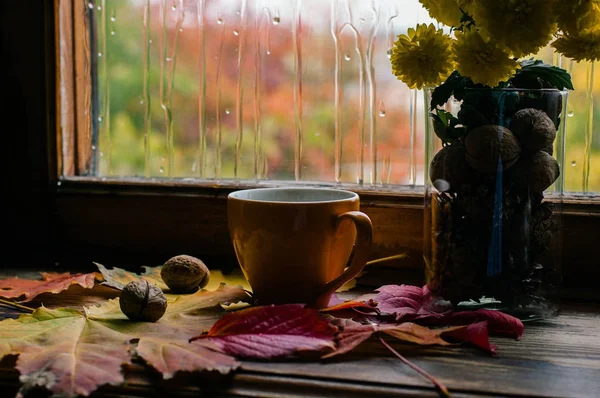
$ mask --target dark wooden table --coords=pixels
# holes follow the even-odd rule
[[[498,347],[498,357],[493,357],[478,349],[466,346],[446,347],[423,347],[387,339],[399,352],[434,376],[448,387],[453,397],[600,397],[600,306],[595,304],[563,304],[560,316],[546,321],[527,324],[522,341],[493,337],[493,341]],[[373,339],[347,355],[323,362],[255,361],[243,361],[241,369],[228,376],[182,374],[169,381],[163,381],[152,371],[139,364],[125,368],[127,382],[121,387],[102,387],[92,397],[168,397],[191,396],[246,397],[372,397],[377,396],[432,397],[439,396],[430,382],[392,356],[377,340]],[[116,295],[113,290],[100,286],[87,291],[82,303],[83,289],[74,287],[60,294],[60,306],[77,306]],[[13,397],[18,389],[18,372],[13,368],[15,357],[0,362],[0,397]],[[55,304],[53,296],[44,294],[35,300],[49,307]],[[0,307],[0,317],[17,316],[16,311]]]

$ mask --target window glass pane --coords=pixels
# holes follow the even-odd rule
[[[423,92],[410,90],[393,76],[387,55],[396,36],[419,22],[433,22],[417,0],[95,0],[87,5],[91,9],[94,143],[93,150],[97,176],[187,178],[207,180],[290,180],[361,183],[367,186],[422,185],[424,155]],[[565,180],[568,191],[600,191],[600,134],[586,133],[585,120],[595,120],[594,126],[600,126],[600,110],[586,116],[586,64],[574,64],[562,59],[562,65],[573,72],[576,89],[568,99],[573,115],[568,121]],[[560,62],[548,48],[539,55],[548,62]],[[594,90],[600,92],[600,76],[596,76]]]
[[[391,73],[388,51],[394,38],[418,20],[430,21],[417,0],[403,1],[242,0],[220,1],[181,0],[157,1],[105,1],[90,3],[94,11],[95,63],[95,117],[97,140],[95,155],[97,174],[104,176],[190,177],[221,180],[238,179],[299,180],[375,184],[423,184],[422,95],[411,91]]]

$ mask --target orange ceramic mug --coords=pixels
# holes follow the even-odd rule
[[[358,194],[348,191],[325,188],[261,188],[236,191],[228,195],[228,225],[236,255],[242,270],[251,287],[258,304],[304,303],[319,308],[326,307],[332,293],[359,273],[367,263],[372,241],[372,225],[368,216],[359,211],[360,202]],[[352,254],[352,260],[348,266],[348,261]]]

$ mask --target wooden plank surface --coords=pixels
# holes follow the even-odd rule
[[[498,357],[493,357],[480,350],[466,346],[444,347],[424,347],[387,340],[402,354],[447,385],[454,397],[502,396],[507,397],[600,397],[600,338],[597,333],[600,325],[600,308],[596,305],[564,304],[559,316],[544,322],[528,323],[522,341],[495,337],[491,339],[498,347]],[[126,384],[119,387],[103,387],[92,395],[99,397],[131,396],[144,397],[167,396],[220,396],[299,397],[342,397],[395,396],[417,397],[438,396],[430,383],[391,355],[376,339],[367,342],[348,355],[321,362],[277,361],[244,361],[240,370],[229,376],[183,374],[170,381],[160,380],[156,373],[139,364],[125,368]],[[90,305],[118,295],[117,291],[98,285],[92,290],[76,286],[58,295],[44,294],[28,305],[35,307],[43,303],[46,307]],[[14,357],[0,362],[0,387],[9,396],[14,396],[18,387],[18,374],[14,367]],[[0,316],[19,316],[16,311],[0,306]],[[347,299],[360,292],[346,292],[342,296]],[[22,276],[35,277],[35,272]]]

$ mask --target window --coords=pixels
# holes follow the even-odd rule
[[[108,177],[146,177],[220,182],[249,181],[298,181],[357,184],[362,189],[378,188],[388,192],[397,187],[423,185],[423,94],[409,89],[392,75],[388,57],[394,38],[416,22],[432,22],[417,0],[400,3],[395,0],[361,1],[353,0],[305,1],[261,0],[210,1],[194,0],[144,0],[134,1],[92,0],[75,3],[75,63],[87,86],[77,91],[75,97],[84,96],[83,111],[86,122],[77,134],[86,136],[86,164],[75,174]],[[600,174],[593,171],[599,167],[600,141],[593,136],[593,125],[584,121],[600,117],[598,112],[586,113],[590,96],[598,90],[588,78],[594,73],[592,64],[577,64],[556,57],[548,47],[537,56],[571,70],[577,90],[569,94],[569,129],[565,172],[567,192],[594,192],[600,190]]]
[[[422,9],[417,1],[410,2],[401,13],[397,2],[388,0],[376,2],[352,1],[229,1],[225,2],[168,0],[127,2],[103,1],[90,2],[74,20],[83,19],[90,31],[89,68],[91,91],[91,159],[89,169],[81,169],[81,174],[114,177],[192,178],[214,181],[252,180],[334,182],[372,186],[421,185],[423,180],[421,119],[423,96],[409,90],[390,73],[388,53],[397,32],[405,29]]]
[[[241,151],[244,155],[238,166],[239,180],[235,180],[232,162],[236,150],[234,138],[221,148],[228,149],[221,154],[222,179],[217,183],[214,173],[216,160],[207,155],[214,152],[214,141],[207,135],[204,171],[199,168],[203,148],[198,126],[203,123],[197,117],[188,130],[179,125],[185,119],[179,114],[189,107],[192,115],[202,104],[197,98],[199,80],[186,81],[179,73],[184,67],[183,57],[176,58],[174,90],[191,91],[192,105],[176,91],[171,91],[174,133],[169,141],[160,96],[152,101],[152,112],[156,125],[150,129],[149,145],[159,145],[150,154],[150,163],[145,163],[147,154],[143,149],[145,103],[139,103],[143,98],[143,66],[131,73],[114,61],[118,54],[113,40],[124,38],[118,44],[123,46],[131,40],[123,54],[141,54],[144,50],[137,39],[143,38],[143,17],[146,7],[158,17],[162,8],[170,16],[167,25],[167,43],[173,44],[173,35],[181,34],[177,56],[185,54],[198,63],[198,49],[190,43],[188,50],[181,44],[185,35],[195,31],[196,37],[203,32],[192,28],[197,21],[198,9],[196,1],[125,1],[107,0],[94,2],[58,0],[54,9],[48,6],[22,6],[25,15],[33,9],[47,18],[49,32],[56,31],[56,51],[46,51],[49,77],[56,73],[56,91],[51,84],[48,93],[48,114],[52,116],[56,105],[57,128],[49,130],[49,135],[56,143],[56,150],[51,149],[50,163],[57,161],[55,177],[50,176],[50,183],[59,177],[49,194],[34,202],[10,202],[24,212],[33,204],[45,203],[37,213],[47,216],[52,246],[50,257],[61,263],[82,266],[98,261],[121,266],[151,264],[173,254],[184,252],[204,257],[211,266],[226,268],[236,266],[226,227],[225,198],[230,190],[255,184],[257,168],[261,177],[267,169],[267,183],[295,179],[297,146],[293,144],[273,146],[286,148],[286,161],[282,169],[277,169],[267,155],[267,168],[263,166],[274,121],[266,122],[271,115],[263,111],[261,122],[264,131],[262,152],[257,150],[259,162],[254,163],[254,106],[244,107],[241,113],[244,128]],[[423,117],[417,113],[413,120],[410,110],[420,107],[420,94],[402,88],[401,83],[391,79],[388,83],[400,88],[392,92],[385,82],[377,85],[377,93],[389,90],[388,97],[375,97],[374,105],[369,99],[369,91],[363,96],[365,108],[370,110],[382,135],[377,137],[380,144],[391,137],[399,140],[387,155],[384,148],[376,150],[378,170],[375,185],[371,187],[370,135],[365,132],[365,163],[363,186],[352,186],[360,192],[364,210],[370,215],[376,225],[373,258],[407,251],[409,258],[389,267],[419,270],[422,260],[422,198],[418,190],[406,189],[419,184],[418,150],[419,146],[419,126],[411,133],[412,120],[419,125]],[[592,199],[582,200],[569,200],[565,207],[565,260],[575,276],[571,285],[593,280],[597,273],[591,265],[593,261],[591,233],[597,225],[598,206]],[[330,120],[325,131],[314,128],[315,123],[303,120],[302,131],[307,143],[302,150],[308,169],[300,174],[304,181],[333,183],[336,175],[335,146],[321,146],[325,138],[313,133],[335,134],[335,115],[332,129]],[[270,27],[272,54],[277,43],[274,32],[286,26],[288,30],[294,20],[293,2],[273,1],[267,11],[260,7],[260,45],[266,46],[266,27]],[[341,33],[342,78],[350,80],[340,103],[355,99],[356,81],[360,71],[357,52],[353,50],[354,34],[346,28]],[[237,137],[236,94],[229,98],[231,90],[237,93],[237,81],[235,74],[236,58],[233,56],[233,76],[227,84],[227,94],[222,89],[220,113],[222,131]],[[390,34],[387,30],[390,22],[395,34],[402,31],[401,18],[414,19],[418,14],[408,16],[405,2],[398,18],[390,20],[390,2],[377,2],[385,11],[380,17],[380,26],[375,43],[384,63]],[[224,18],[240,18],[232,5],[243,2],[207,2],[205,18],[210,18],[216,33],[228,27]],[[296,25],[307,32],[301,44],[311,51],[318,48],[317,44],[309,44],[316,28],[308,29],[313,3],[339,4],[340,21],[348,15],[345,1],[321,2],[305,0],[302,4],[301,23]],[[301,57],[306,70],[302,80],[303,97],[306,101],[312,80],[331,83],[312,58],[303,52]],[[342,145],[342,159],[357,163],[359,151],[355,150],[359,136],[355,129],[348,135],[348,149]],[[115,95],[121,84],[139,85],[132,95],[131,109],[118,103],[125,97]],[[356,167],[347,167],[342,164],[342,181],[349,186],[356,183]],[[229,38],[233,54],[240,36],[251,42],[250,28],[236,35],[233,27]],[[356,103],[343,108],[348,114],[343,120],[353,126],[359,107]],[[362,15],[371,16],[370,2],[361,2],[363,11],[354,10],[353,18],[358,26]],[[294,120],[297,109],[292,88],[286,110],[289,120]],[[251,104],[254,97],[251,78],[241,80],[251,88],[245,88],[243,98]],[[244,2],[246,19],[255,21],[255,2]],[[192,19],[187,26],[185,20],[176,30],[178,13],[182,6]],[[335,95],[317,87],[315,98],[335,102]],[[307,117],[322,109],[302,101],[302,114]],[[23,51],[19,56],[29,60],[31,69],[37,64],[40,72],[44,63]],[[285,101],[263,94],[265,110]],[[412,161],[395,166],[396,152],[403,158],[410,157],[412,147]],[[281,65],[293,70],[294,58],[292,51]],[[160,63],[151,60],[149,72],[160,75]],[[178,133],[190,130],[194,135],[190,145]],[[216,4],[227,4],[230,12],[217,15]],[[324,7],[322,19],[330,23],[331,7]],[[162,37],[161,18],[157,18],[160,34],[150,33],[153,41]],[[588,147],[593,168],[597,143]],[[584,136],[579,130],[572,135],[578,137],[580,148],[585,144]],[[378,78],[389,79],[389,70],[377,71]],[[9,219],[9,225],[19,225],[18,212]],[[171,168],[171,178],[160,178],[168,173],[170,162],[181,169]],[[130,164],[118,157],[133,156],[136,160]],[[281,31],[283,46],[291,34]],[[323,156],[315,164],[312,149]],[[573,157],[577,164],[566,172],[577,169],[583,160]],[[27,228],[22,228],[22,241],[27,241]],[[206,90],[213,90],[215,82],[207,81]],[[271,75],[265,72],[262,83],[266,85]],[[299,81],[292,79],[287,84],[297,88]],[[29,93],[39,96],[38,89],[29,87]],[[153,90],[161,90],[154,75]],[[174,151],[174,156],[169,160],[167,147]],[[169,62],[165,56],[163,66],[169,71]],[[573,65],[577,69],[587,70],[587,65]],[[572,119],[576,120],[582,111],[576,110]],[[206,120],[207,125],[216,128],[216,116],[214,123]],[[388,185],[387,174],[391,165],[392,173]],[[121,73],[127,77],[112,83]],[[130,26],[134,26],[134,33],[125,34]],[[29,137],[38,137],[31,127]],[[208,181],[198,181],[201,172]],[[39,38],[44,36],[44,31],[35,31]],[[289,128],[295,138],[297,128]],[[249,75],[253,76],[252,62],[249,67]],[[370,132],[365,116],[365,131]],[[576,76],[577,89],[586,82],[579,83]],[[335,49],[325,53],[330,58]],[[208,114],[218,114],[215,107]],[[9,188],[22,186],[15,182]],[[46,184],[40,183],[41,190],[46,189]],[[334,40],[329,31],[328,42]],[[247,48],[247,56],[255,54]],[[130,135],[119,133],[128,129]],[[574,152],[578,156],[583,151],[579,149]],[[164,158],[163,173],[159,172]],[[580,90],[578,95],[585,95],[585,90]],[[33,157],[37,166],[41,160]],[[127,19],[127,12],[131,12],[131,19]],[[391,134],[400,130],[405,134]],[[331,120],[331,109],[327,117]]]

